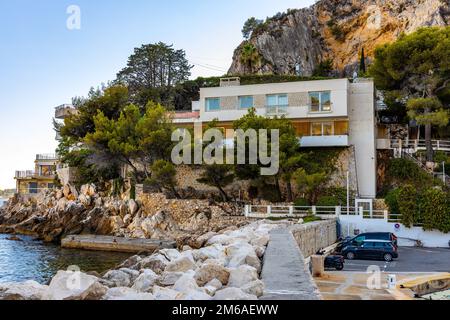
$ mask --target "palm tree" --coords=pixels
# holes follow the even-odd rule
[[[249,72],[253,72],[254,68],[260,65],[261,61],[261,57],[260,54],[257,49],[254,45],[250,43],[246,43],[242,48],[241,51],[241,55],[240,59],[243,64],[248,68]]]

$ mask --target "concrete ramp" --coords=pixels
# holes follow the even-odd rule
[[[320,300],[321,296],[309,272],[306,268],[304,258],[300,251],[294,238],[289,230],[285,226],[272,230],[270,240],[264,256],[264,262],[262,272],[262,280],[265,285],[265,291],[262,300]]]

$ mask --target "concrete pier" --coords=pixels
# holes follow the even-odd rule
[[[61,247],[64,248],[89,250],[98,251],[105,251],[122,252],[133,253],[146,252],[151,253],[159,249],[170,248],[175,248],[176,244],[175,241],[156,240],[146,239],[134,239],[109,236],[87,235],[71,235],[73,236],[68,236],[61,241]]]
[[[285,226],[272,231],[270,235],[270,240],[264,256],[264,263],[262,273],[262,280],[265,285],[264,296],[260,299],[265,300],[320,300],[321,296],[313,280],[311,275],[305,266],[305,262],[303,257],[291,232]]]

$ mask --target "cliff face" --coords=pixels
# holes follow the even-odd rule
[[[410,33],[423,26],[444,26],[450,23],[450,0],[321,0],[311,7],[289,12],[272,19],[254,31],[248,42],[255,47],[260,56],[259,63],[248,63],[242,57],[242,49],[247,42],[243,42],[235,51],[233,61],[229,71],[230,74],[266,73],[271,72],[278,74],[294,74],[296,65],[300,65],[303,75],[311,75],[317,64],[326,59],[331,59],[334,63],[335,68],[350,74],[354,71],[359,59],[361,48],[364,47],[367,56],[372,57],[376,47],[384,43],[393,41],[398,38],[401,33]]]

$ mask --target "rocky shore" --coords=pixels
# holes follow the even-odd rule
[[[218,232],[210,231],[190,239],[191,246],[185,245],[180,249],[162,249],[150,255],[137,255],[128,259],[115,269],[107,272],[103,275],[85,273],[78,271],[59,271],[47,286],[32,282],[0,284],[0,299],[11,300],[255,300],[262,296],[264,291],[264,284],[260,279],[262,260],[270,237],[269,233],[278,224],[262,221],[258,221],[239,228],[229,227]]]
[[[84,234],[111,235],[121,237],[173,240],[177,241],[178,247],[196,242],[197,237],[210,231],[217,232],[231,226],[239,227],[248,224],[243,216],[239,216],[243,210],[239,206],[232,204],[218,204],[205,200],[190,200],[168,199],[162,194],[145,194],[134,200],[119,196],[113,196],[97,191],[95,185],[84,185],[79,190],[73,186],[67,185],[60,190],[50,191],[40,194],[37,198],[25,201],[18,198],[11,199],[8,204],[0,209],[0,233],[22,234],[31,235],[48,242],[58,242],[67,235]]]

